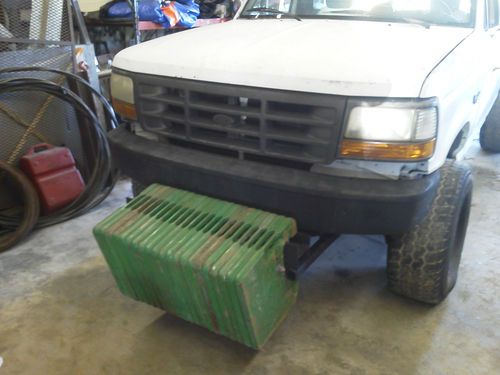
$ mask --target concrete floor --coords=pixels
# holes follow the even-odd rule
[[[91,235],[91,227],[122,204],[129,193],[129,183],[122,182],[107,201],[97,210],[73,221],[34,233],[29,240],[0,256],[0,374],[141,374],[154,373],[177,374],[465,374],[500,374],[500,156],[485,155],[476,146],[470,157],[476,179],[472,215],[457,287],[442,305],[432,308],[393,295],[385,289],[385,245],[380,237],[343,236],[303,277],[298,302],[287,319],[263,350],[256,352],[166,314],[159,310],[131,300],[120,294]]]

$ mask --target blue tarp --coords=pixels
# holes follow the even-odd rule
[[[184,0],[168,2],[162,2],[159,0],[143,0],[139,2],[139,19],[143,21],[150,21],[160,24],[164,27],[180,26],[189,28],[194,25],[199,15],[199,5],[192,0]]]

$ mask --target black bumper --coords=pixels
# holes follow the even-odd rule
[[[289,216],[296,219],[300,230],[317,233],[393,234],[405,232],[424,218],[428,211],[436,192],[440,176],[438,172],[417,180],[374,180],[337,177],[277,166],[235,159],[148,140],[133,134],[122,127],[111,132],[108,136],[116,165],[127,175],[146,185],[155,182]]]

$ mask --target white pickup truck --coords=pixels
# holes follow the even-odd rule
[[[455,285],[470,209],[472,186],[470,170],[459,162],[481,127],[481,146],[489,152],[500,152],[500,33],[499,0],[250,0],[244,2],[232,22],[180,32],[126,49],[115,57],[111,86],[114,108],[127,122],[109,135],[116,164],[140,186],[157,182],[294,217],[301,231],[316,234],[385,234],[388,244],[388,278],[391,291],[432,304],[440,303]]]

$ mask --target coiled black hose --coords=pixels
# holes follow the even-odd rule
[[[5,178],[10,177],[14,182],[19,191],[21,191],[23,196],[23,213],[15,230],[4,233],[0,232],[0,253],[16,244],[30,232],[36,224],[39,217],[39,202],[36,190],[26,176],[17,169],[7,164],[6,162],[0,161],[0,172],[2,175],[0,178]]]
[[[101,203],[109,194],[113,188],[119,172],[112,165],[111,155],[104,128],[95,114],[80,97],[66,87],[45,79],[31,78],[9,78],[0,80],[0,94],[8,92],[31,91],[47,93],[72,105],[74,109],[86,117],[92,134],[94,138],[94,165],[82,194],[71,204],[50,215],[40,217],[35,227],[45,227],[71,219],[84,213]],[[118,125],[113,109],[107,100],[85,80],[71,73],[57,70],[38,67],[16,68],[1,69],[0,74],[33,71],[49,72],[63,75],[85,86],[101,101],[113,127]],[[20,218],[0,214],[0,227],[14,230],[20,226]]]
[[[64,76],[69,79],[77,82],[83,85],[90,91],[99,99],[102,104],[108,115],[113,129],[119,126],[119,124],[114,111],[111,105],[107,99],[97,90],[92,86],[85,80],[79,76],[75,74],[61,70],[41,67],[32,66],[34,67],[13,67],[0,69],[0,76],[4,74],[9,74],[23,72],[37,72],[52,73]]]

